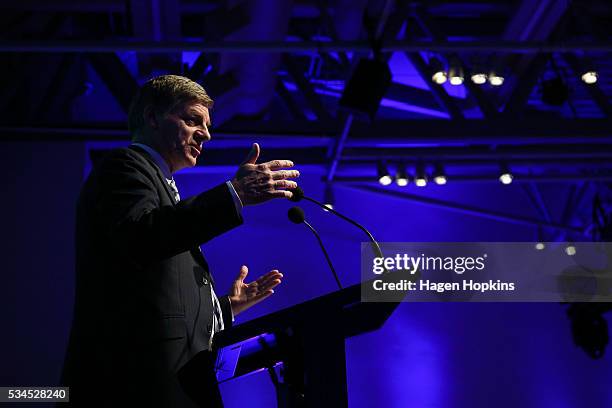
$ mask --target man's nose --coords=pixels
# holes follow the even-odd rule
[[[194,138],[198,144],[209,141],[211,140],[211,136],[208,130],[199,130],[195,132],[194,137]]]

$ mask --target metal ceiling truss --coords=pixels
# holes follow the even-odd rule
[[[327,181],[335,180],[339,164],[350,166],[383,158],[394,160],[418,157],[459,162],[495,161],[508,156],[518,161],[539,160],[560,163],[561,155],[554,155],[563,148],[577,166],[599,169],[602,164],[596,160],[586,163],[585,157],[609,159],[612,140],[611,108],[609,98],[598,85],[588,87],[589,94],[607,119],[552,120],[527,118],[524,114],[527,101],[547,63],[548,53],[560,52],[575,74],[583,68],[575,51],[612,51],[612,44],[604,36],[595,41],[561,41],[565,28],[561,19],[568,6],[565,0],[524,1],[508,24],[504,40],[449,41],[448,31],[443,33],[437,22],[440,7],[407,7],[405,2],[388,0],[377,3],[375,35],[384,58],[388,60],[393,52],[402,51],[432,92],[395,82],[387,96],[392,100],[416,100],[422,108],[447,112],[452,120],[378,120],[373,124],[361,123],[329,109],[323,87],[305,75],[304,55],[319,55],[337,63],[338,73],[347,75],[360,56],[370,54],[373,42],[361,40],[361,16],[373,2],[336,1],[336,7],[345,7],[352,16],[330,14],[327,2],[317,1],[314,8],[319,14],[321,40],[312,41],[312,33],[304,33],[301,41],[278,41],[273,37],[246,39],[239,35],[249,26],[252,10],[242,1],[232,9],[208,4],[182,4],[177,0],[130,0],[128,9],[109,2],[104,12],[130,15],[132,39],[90,40],[82,28],[76,32],[84,35],[80,40],[48,35],[49,40],[4,39],[0,43],[3,60],[17,65],[2,64],[2,72],[10,71],[18,65],[60,54],[54,76],[46,73],[52,81],[35,104],[35,112],[42,112],[42,106],[67,104],[69,92],[62,88],[65,83],[67,64],[82,65],[86,60],[93,67],[126,113],[139,82],[116,53],[124,51],[137,51],[139,78],[159,69],[160,60],[154,54],[162,54],[163,68],[175,72],[181,72],[195,80],[204,80],[210,93],[228,105],[240,98],[239,87],[247,79],[235,55],[281,53],[281,66],[290,75],[276,78],[272,91],[285,106],[292,120],[253,121],[241,119],[239,110],[226,112],[214,134],[222,147],[224,142],[255,137],[270,141],[272,149],[279,149],[273,140],[317,139],[326,151],[319,160],[328,164]],[[473,101],[467,102],[449,95],[442,86],[432,83],[422,51],[437,52],[458,58],[465,67],[468,53],[515,53],[516,78],[501,92],[487,92],[467,79],[464,83]],[[80,129],[22,127],[0,128],[0,138],[4,140],[126,140],[127,132],[112,128]],[[219,29],[202,28],[205,41],[183,41],[181,23],[186,12],[199,12]],[[7,84],[0,92],[0,106],[7,106],[16,98],[20,83],[28,79],[24,71],[16,73],[17,83]],[[417,22],[427,38],[415,37],[416,29],[409,26],[410,38],[397,39],[400,26]],[[48,16],[47,33],[62,31],[65,15]],[[189,70],[180,64],[182,51],[196,51],[200,54]],[[288,152],[299,158],[314,153],[312,145],[294,147]],[[478,105],[484,120],[465,119],[466,110]],[[13,20],[13,30],[19,30],[15,22],[32,18],[29,13],[18,13]],[[303,99],[317,120],[309,120],[300,105]],[[474,145],[487,147],[482,156],[474,155]],[[58,2],[55,11],[65,8],[75,11],[71,4]],[[571,144],[592,144],[590,150],[578,150]],[[228,153],[213,160],[220,162],[234,158]],[[276,70],[275,61],[261,71]],[[40,124],[50,124],[52,115],[48,115]],[[584,176],[608,177],[601,174],[589,173]],[[512,119],[525,116],[524,121],[518,122]],[[438,145],[430,148],[418,144]]]

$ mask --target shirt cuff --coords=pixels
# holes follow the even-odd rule
[[[232,304],[231,299],[228,295],[228,301],[230,306],[229,310],[230,310],[231,317],[231,321],[234,322],[235,320],[235,319],[232,307],[231,308]]]
[[[227,181],[226,183],[231,194],[235,205],[236,210],[238,214],[242,214],[241,213],[243,206],[242,202],[231,182],[232,181]]]

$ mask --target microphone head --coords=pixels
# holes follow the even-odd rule
[[[294,223],[299,224],[304,222],[305,218],[305,214],[302,208],[296,206],[289,209],[288,214],[289,219]]]
[[[289,190],[293,193],[293,194],[290,200],[294,202],[299,202],[304,196],[304,192],[299,186],[294,189]]]

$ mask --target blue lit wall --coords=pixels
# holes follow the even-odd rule
[[[568,321],[562,306],[555,304],[402,304],[381,331],[350,339],[346,347],[350,406],[355,407],[597,407],[612,406],[612,369],[610,351],[604,359],[594,362],[573,345]],[[2,334],[0,350],[0,384],[5,385],[51,385],[57,381],[70,324],[73,290],[73,208],[87,160],[83,143],[1,143],[3,155],[0,168],[10,184],[2,199],[4,227],[2,281],[0,287]],[[290,223],[285,216],[290,202],[278,201],[244,209],[245,225],[203,246],[220,288],[228,288],[242,263],[249,265],[252,277],[278,267],[285,275],[285,281],[270,300],[239,316],[238,323],[334,290],[334,282],[313,236],[305,228]],[[367,225],[380,241],[496,241],[533,240],[534,229],[443,210],[354,190],[347,186],[336,187],[337,208]],[[358,281],[360,231],[305,203],[306,214],[321,233],[344,284]],[[529,203],[518,186],[449,184],[443,187],[429,187],[418,192],[441,199],[452,200],[510,213],[524,214]],[[222,385],[222,390],[228,407],[275,407],[273,388],[265,372]],[[203,171],[182,173],[176,176],[183,198],[224,181],[233,174],[230,169],[207,169]],[[315,197],[322,198],[321,169],[304,166],[299,184]],[[563,199],[563,188],[547,189],[548,197]]]
[[[17,385],[51,385],[58,381],[71,320],[74,284],[74,211],[85,161],[85,152],[83,143],[3,142],[0,146],[2,157],[0,161],[0,172],[5,180],[1,203],[3,237],[1,247],[2,258],[0,292],[0,384],[4,386]]]

